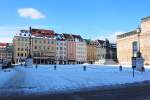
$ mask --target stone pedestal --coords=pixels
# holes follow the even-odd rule
[[[136,70],[139,71],[143,72],[144,70],[144,59],[141,57],[137,57],[136,60]]]
[[[25,66],[32,67],[33,65],[33,58],[27,58],[25,62]]]

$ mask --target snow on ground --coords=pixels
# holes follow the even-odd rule
[[[33,69],[32,67],[27,67],[25,68],[21,66],[19,66],[9,72],[0,71],[0,91],[8,91],[8,90],[12,92],[17,91],[21,91],[24,93],[31,93],[48,92],[53,92],[68,91],[77,90],[83,88],[90,88],[100,86],[112,85],[130,83],[139,82],[147,80],[150,80],[150,69],[145,69],[147,70],[143,73],[135,71],[135,76],[133,79],[132,74],[132,68],[130,67],[124,67],[123,65],[123,70],[121,73],[119,70],[119,65],[56,65],[57,67],[55,71],[54,69],[54,65],[38,65],[38,66],[37,70],[34,65]],[[86,71],[83,71],[83,66],[87,66]]]
[[[15,73],[16,72],[12,69],[6,69],[4,70],[0,69],[0,87],[4,85],[4,83],[8,81]]]

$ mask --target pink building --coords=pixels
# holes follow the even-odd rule
[[[67,34],[63,33],[64,36],[67,41],[67,58],[68,62],[67,60],[68,64],[74,64],[76,61],[76,43],[73,36],[71,34]]]

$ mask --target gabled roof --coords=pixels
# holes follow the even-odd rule
[[[106,42],[103,40],[96,40],[98,43],[103,44]]]
[[[63,34],[55,33],[56,39],[59,40],[65,40],[65,36],[64,38]]]
[[[62,33],[64,37],[64,38],[68,40],[68,39],[71,40],[69,39],[74,39],[74,38],[71,34],[63,33]]]

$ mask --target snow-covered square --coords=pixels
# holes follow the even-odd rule
[[[59,92],[74,91],[86,88],[93,88],[101,86],[107,86],[121,84],[139,82],[147,80],[150,80],[150,71],[147,67],[145,71],[146,72],[141,72],[135,71],[135,76],[133,79],[132,74],[132,68],[129,66],[123,66],[123,69],[120,73],[119,69],[119,65],[56,65],[56,70],[54,67],[55,65],[38,65],[36,69],[36,65],[32,66],[34,67],[30,67],[18,66],[12,69],[1,70],[0,73],[0,93],[1,95],[7,92],[8,94],[17,93],[22,93],[26,94],[31,93],[44,93],[48,92],[50,93]],[[82,66],[86,66],[86,70],[84,71]]]

